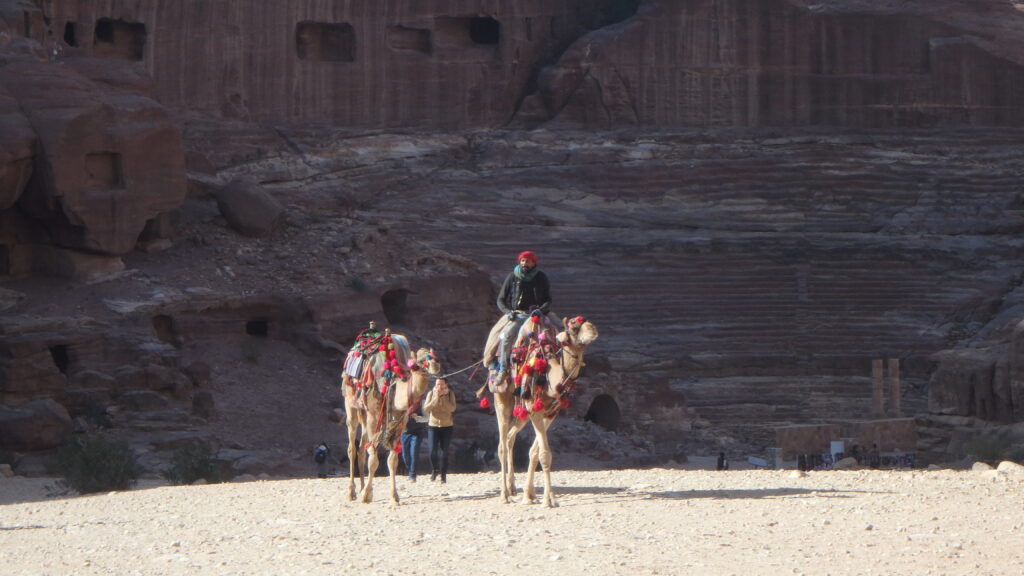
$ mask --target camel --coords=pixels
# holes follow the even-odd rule
[[[373,497],[373,479],[379,462],[376,448],[382,444],[390,451],[387,459],[390,476],[391,500],[395,505],[400,503],[396,485],[401,436],[411,412],[415,410],[429,386],[429,378],[441,374],[441,367],[433,349],[419,348],[412,359],[406,336],[386,332],[367,341],[373,348],[361,367],[359,377],[353,377],[347,368],[342,379],[342,391],[345,402],[346,422],[348,434],[348,456],[350,463],[349,500],[357,500],[355,477],[359,477],[362,503],[370,503]],[[364,482],[363,471],[367,474]]]
[[[513,349],[511,364],[507,374],[501,375],[492,370],[487,383],[476,393],[480,397],[489,386],[494,394],[494,403],[498,424],[498,455],[501,466],[500,496],[506,504],[516,493],[513,456],[516,437],[528,422],[532,424],[536,434],[529,453],[530,458],[523,503],[536,503],[537,499],[534,484],[534,472],[539,461],[544,474],[544,502],[547,507],[558,507],[551,485],[552,452],[548,439],[548,430],[560,411],[568,406],[568,400],[584,363],[584,355],[588,345],[598,337],[598,331],[593,324],[581,317],[563,319],[565,330],[552,337],[552,330],[543,317],[535,316],[523,324]],[[495,348],[490,338],[485,350],[485,359],[490,359]],[[500,333],[505,323],[500,321],[492,331],[492,335]],[[522,391],[522,396],[516,396],[516,388]]]

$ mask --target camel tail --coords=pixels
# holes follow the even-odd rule
[[[487,388],[487,383],[485,382],[476,392],[475,394],[477,398],[479,398],[483,396]]]

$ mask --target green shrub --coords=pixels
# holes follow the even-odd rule
[[[64,489],[72,489],[82,494],[129,489],[134,485],[141,471],[134,453],[126,442],[112,439],[101,433],[73,437],[56,451],[51,461],[51,469],[60,479],[57,484]]]
[[[202,442],[184,445],[175,449],[172,456],[171,468],[162,473],[163,477],[173,484],[192,484],[201,478],[211,483],[218,483],[228,480],[228,474],[222,470],[209,443]]]

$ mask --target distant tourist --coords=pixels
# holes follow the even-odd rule
[[[330,449],[325,442],[322,442],[314,448],[313,454],[313,458],[317,468],[317,476],[320,478],[326,478],[328,474],[328,458],[330,453]]]
[[[879,449],[877,444],[872,444],[872,448],[870,450],[868,454],[868,458],[869,466],[876,469],[881,467],[881,457]]]
[[[716,469],[719,471],[728,470],[729,468],[729,463],[724,453],[725,452],[720,452],[718,456]]]

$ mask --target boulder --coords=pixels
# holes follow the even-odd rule
[[[834,463],[834,469],[838,470],[851,469],[857,468],[859,465],[856,459],[852,457],[846,457]]]
[[[1012,461],[1001,461],[996,469],[1000,472],[1010,475],[1020,476],[1024,476],[1024,466]]]
[[[73,427],[72,420],[66,409],[51,398],[29,402],[17,408],[0,407],[0,449],[25,452],[44,450],[58,446]]]
[[[232,228],[243,235],[254,237],[262,237],[270,235],[279,225],[282,220],[284,212],[282,206],[253,179],[239,179],[231,182],[219,191],[216,197],[219,210]]]
[[[131,251],[148,220],[177,208],[185,197],[186,185],[181,135],[168,112],[147,94],[149,82],[142,67],[107,59],[63,58],[60,66],[9,50],[3,53],[6,63],[0,67],[0,84],[7,92],[0,97],[0,209],[11,204],[15,196],[19,208],[47,230],[51,243],[72,250],[117,257]],[[32,142],[34,157],[27,157],[24,150]],[[12,99],[19,112],[10,113]]]

